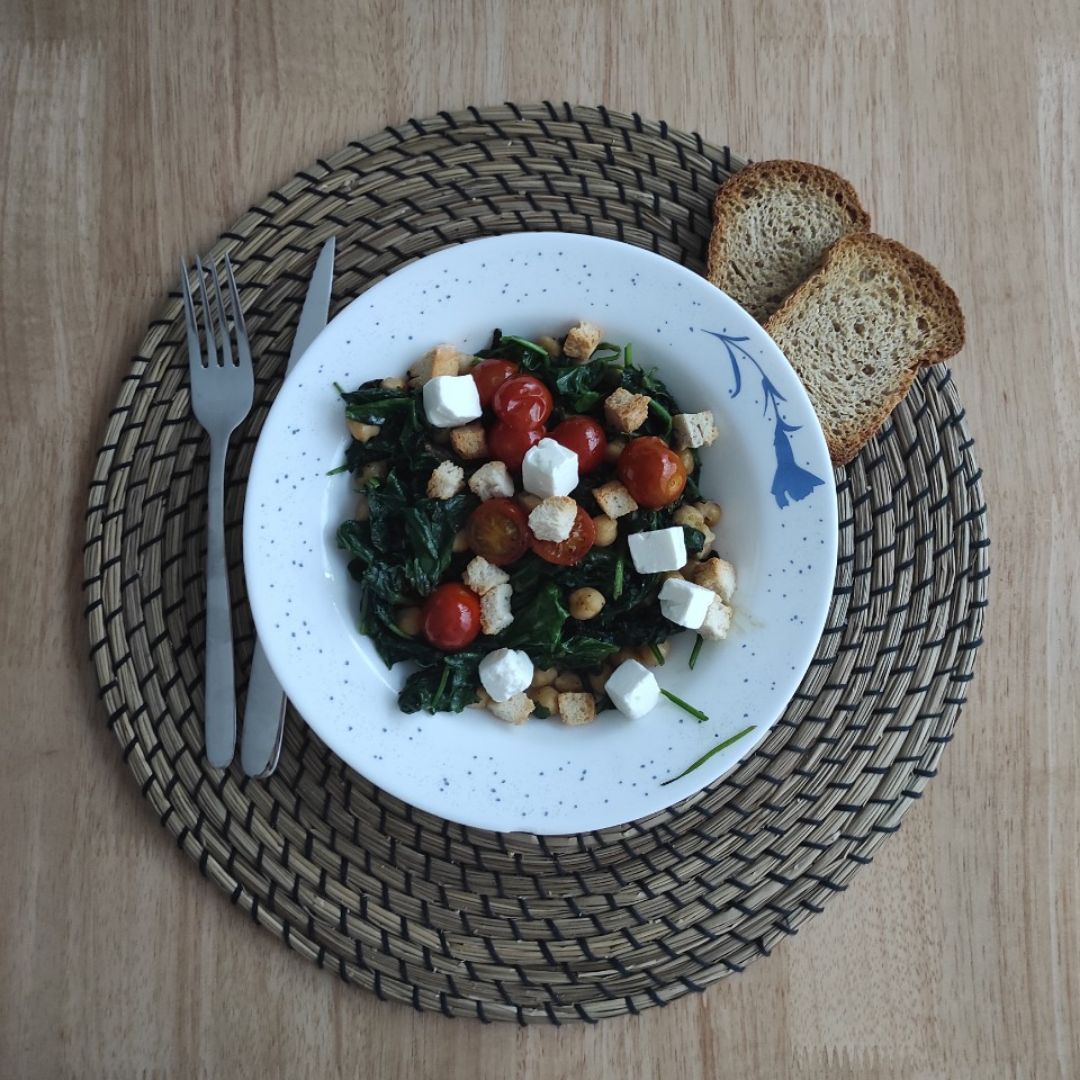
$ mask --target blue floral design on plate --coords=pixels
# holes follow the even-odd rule
[[[784,420],[780,406],[785,399],[765,373],[758,361],[743,345],[750,337],[737,337],[711,330],[702,331],[723,342],[733,371],[734,383],[729,395],[733,398],[738,397],[742,388],[742,373],[740,367],[740,357],[754,365],[760,376],[764,401],[763,415],[768,415],[771,408],[774,424],[773,445],[776,458],[776,465],[771,492],[779,508],[784,508],[791,502],[798,502],[809,496],[815,488],[823,484],[824,480],[796,463],[789,436],[800,429],[800,425],[793,425]]]

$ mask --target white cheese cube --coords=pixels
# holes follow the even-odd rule
[[[533,677],[534,669],[532,661],[524,651],[501,648],[487,655],[479,664],[479,675],[483,688],[495,702],[505,702],[515,694],[526,690],[530,685]]]
[[[578,506],[574,500],[564,495],[543,499],[531,512],[528,519],[530,529],[536,538],[560,543],[568,539],[576,521]]]
[[[636,660],[626,660],[615,670],[606,683],[605,691],[618,710],[631,719],[638,719],[650,712],[660,700],[660,690],[657,681],[651,672]]]
[[[700,628],[716,595],[709,589],[679,578],[671,578],[666,580],[659,594],[661,612],[665,617],[681,626],[696,630]]]
[[[482,415],[482,409],[475,380],[470,375],[458,376],[435,376],[424,384],[422,393],[424,410],[430,425],[441,428],[455,427],[476,419]]]
[[[685,543],[685,535],[682,526],[673,526],[668,528],[632,534],[628,537],[629,550],[636,570],[640,573],[654,573],[680,569],[686,564],[687,558]]]
[[[569,495],[579,483],[578,458],[576,453],[550,438],[545,438],[526,452],[522,467],[522,479],[525,490],[542,498]]]

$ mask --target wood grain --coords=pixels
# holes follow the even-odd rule
[[[1080,9],[1073,0],[1044,0],[1034,15],[1009,0],[791,0],[513,3],[509,0],[327,0],[318,4],[0,0],[0,440],[2,460],[0,690],[7,739],[0,763],[0,1076],[134,1076],[619,1077],[1075,1077],[1080,1071],[1080,737],[1077,730],[1080,594]],[[639,111],[759,157],[799,156],[838,168],[858,187],[879,228],[927,254],[956,288],[968,312],[969,346],[953,366],[985,470],[995,569],[985,649],[959,733],[923,803],[844,896],[774,955],[702,996],[597,1028],[517,1030],[416,1015],[340,985],[242,918],[169,842],[139,796],[96,703],[81,612],[81,537],[89,467],[121,374],[181,256],[190,256],[269,187],[350,138],[438,108],[549,97]]]

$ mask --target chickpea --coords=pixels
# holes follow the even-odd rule
[[[387,377],[380,382],[383,389],[405,389],[406,385],[406,380],[402,377]]]
[[[395,623],[401,631],[411,637],[415,637],[421,632],[422,624],[422,613],[419,607],[409,606],[398,609],[395,616]]]
[[[656,667],[659,663],[651,645],[643,645],[638,648],[634,656],[641,664],[647,667]],[[670,642],[666,641],[656,645],[656,648],[665,661],[668,657],[671,650]]]
[[[636,648],[627,647],[623,647],[616,652],[612,658],[614,663],[618,665],[628,660],[634,659],[635,660],[639,659]]]
[[[548,668],[535,668],[532,681],[530,685],[532,689],[538,689],[552,684],[558,675],[557,669],[553,667]]]
[[[591,587],[582,587],[572,591],[569,596],[569,611],[572,617],[580,621],[585,621],[593,618],[599,614],[605,603],[605,598],[599,590]]]
[[[544,708],[553,716],[558,714],[558,693],[553,686],[542,686],[544,687],[534,688],[527,691],[528,696],[538,705]]]
[[[672,571],[667,571],[662,574],[662,580],[675,579],[683,579],[683,574],[677,570]]]
[[[370,507],[368,497],[364,494],[359,494],[354,509],[354,519],[361,522],[369,521],[370,517]]]
[[[472,703],[470,707],[481,708],[486,708],[491,704],[492,700],[484,689],[481,687],[476,690],[476,700]]]
[[[542,335],[536,339],[536,343],[545,349],[549,356],[553,358],[558,358],[561,354],[561,349],[557,341],[553,338],[546,335]]]
[[[715,501],[706,501],[696,504],[703,517],[704,521],[708,526],[713,527],[719,523],[722,513],[721,507]]]
[[[601,514],[592,518],[596,530],[595,547],[607,547],[614,543],[617,538],[618,532],[617,522],[605,514]]]
[[[673,515],[673,520],[676,524],[690,527],[697,530],[704,532],[706,527],[704,518],[702,514],[695,506],[685,505],[678,508]]]
[[[362,443],[366,443],[379,434],[381,427],[377,425],[372,425],[349,419],[347,422],[347,427],[353,438]]]
[[[625,439],[621,437],[616,437],[609,440],[605,452],[605,460],[610,464],[614,464],[618,459],[627,444]]]
[[[429,437],[432,443],[442,446],[448,445],[450,441],[450,429],[446,428],[437,428],[430,432]]]
[[[566,672],[558,675],[554,681],[554,687],[557,691],[566,693],[571,692],[579,692],[583,690],[583,682],[580,676],[574,672]]]
[[[357,478],[357,483],[362,491],[368,484],[371,480],[383,479],[388,475],[389,467],[388,462],[384,461],[380,461],[367,464],[361,470]]]
[[[455,534],[452,544],[452,552],[455,554],[461,554],[469,550],[468,536],[465,530],[458,530]]]
[[[683,449],[680,454],[680,458],[688,476],[692,475],[697,466],[691,449]]]
[[[587,676],[590,688],[594,694],[601,695],[605,692],[606,684],[612,673],[614,668],[609,664],[604,664],[598,672],[590,673]]]
[[[542,500],[537,496],[528,492],[521,492],[516,497],[519,504],[528,514],[539,505]]]

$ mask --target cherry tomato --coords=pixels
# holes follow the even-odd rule
[[[607,442],[602,426],[594,420],[586,416],[572,416],[556,426],[550,433],[550,437],[577,454],[579,462],[579,473],[584,474],[593,470],[603,461]]]
[[[631,440],[618,458],[617,470],[619,478],[639,505],[649,509],[658,509],[668,505],[682,495],[687,479],[686,470],[679,456],[659,437],[642,437]]]
[[[581,561],[595,543],[596,535],[596,527],[591,518],[580,505],[569,538],[560,542],[542,540],[535,537],[530,538],[532,550],[541,558],[549,562],[560,565],[575,565]]]
[[[529,547],[528,519],[524,511],[514,500],[506,498],[494,498],[485,501],[472,512],[466,530],[470,548],[496,566],[505,566],[519,559]]]
[[[498,359],[485,359],[471,370],[471,374],[476,384],[482,406],[486,408],[490,405],[496,391],[500,385],[517,374],[519,370],[518,365],[511,362]]]
[[[544,423],[551,413],[553,406],[552,394],[541,381],[530,375],[519,375],[502,382],[495,391],[492,403],[495,414],[503,423],[518,429],[536,428]]]
[[[438,586],[428,597],[422,611],[422,627],[424,635],[432,645],[445,651],[457,651],[471,643],[478,635],[481,627],[479,598],[470,590],[459,583],[447,583]]]
[[[503,462],[510,470],[520,470],[525,453],[545,436],[546,432],[542,427],[519,429],[498,421],[487,434],[487,444],[492,457]]]

